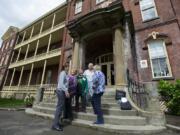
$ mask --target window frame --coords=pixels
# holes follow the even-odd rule
[[[147,45],[148,47],[148,51],[151,68],[152,76],[153,79],[159,79],[168,78],[172,78],[173,77],[170,63],[167,51],[166,45],[164,39],[155,39],[157,40],[152,40],[148,41]],[[166,58],[166,62],[169,72],[169,76],[159,76],[155,77],[154,74],[153,65],[152,60],[153,60],[151,55],[150,52],[150,46],[152,41],[162,41],[162,44],[164,52],[166,57],[164,58]],[[157,57],[156,59],[158,59]]]
[[[159,17],[158,14],[156,5],[155,0],[150,0],[154,2],[152,2],[153,4],[153,6],[145,9],[142,9],[141,1],[142,1],[144,0],[140,0],[139,2],[141,15],[143,22],[150,21],[148,20],[153,20]],[[155,12],[155,17],[153,17],[149,19],[145,19],[144,14],[143,13],[148,10],[154,8]]]
[[[75,15],[76,15],[82,12],[83,6],[83,0],[76,0],[75,5],[74,11]],[[81,3],[81,7],[77,7],[77,3],[78,4]],[[79,11],[79,9],[80,9],[80,10]]]
[[[105,1],[106,0],[96,0],[96,5],[97,5]]]

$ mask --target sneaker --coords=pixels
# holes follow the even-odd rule
[[[57,131],[63,131],[63,128],[61,127],[53,127],[50,129]]]

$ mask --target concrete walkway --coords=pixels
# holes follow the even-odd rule
[[[44,119],[37,117],[30,116],[25,114],[24,111],[2,111],[1,109],[0,114],[0,135],[110,135],[110,134],[99,132],[89,129],[80,127],[76,127],[69,125],[64,128],[64,132],[60,132],[52,131],[50,128],[52,121],[47,119]],[[178,133],[168,130],[163,133],[157,135],[179,135]]]

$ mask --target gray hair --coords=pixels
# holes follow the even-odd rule
[[[94,68],[94,70],[99,71],[101,70],[101,66],[99,65],[95,65]]]

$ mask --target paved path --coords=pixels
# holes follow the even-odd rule
[[[30,116],[25,114],[24,111],[0,111],[0,135],[110,135],[110,134],[99,132],[85,128],[75,127],[70,125],[65,127],[64,130],[64,132],[59,132],[53,131],[50,129],[51,123],[52,121],[50,120],[37,117]],[[168,130],[163,133],[157,135],[179,135],[179,134]]]

